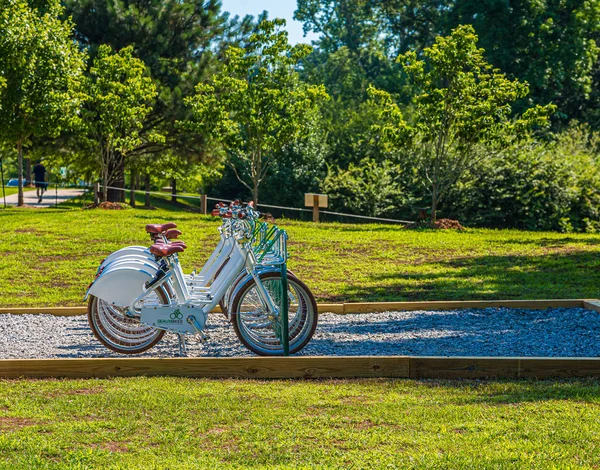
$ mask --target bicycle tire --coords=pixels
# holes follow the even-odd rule
[[[275,322],[268,319],[264,310],[258,299],[254,279],[249,279],[238,291],[231,304],[232,321],[235,333],[244,346],[256,354],[263,356],[274,356],[283,355],[283,346],[274,329]],[[303,349],[311,339],[316,329],[318,321],[318,314],[316,302],[312,293],[308,287],[294,275],[288,275],[289,323],[289,334],[290,354],[296,353]],[[275,272],[269,272],[260,274],[260,278],[272,297],[277,297],[277,285],[280,281],[280,274]]]

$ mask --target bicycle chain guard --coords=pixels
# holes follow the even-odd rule
[[[140,322],[149,326],[153,326],[161,329],[178,333],[197,333],[198,331],[194,325],[194,322],[189,323],[188,317],[192,316],[196,318],[196,322],[203,330],[206,322],[207,315],[202,308],[189,305],[179,305],[175,306],[165,306],[141,307]]]

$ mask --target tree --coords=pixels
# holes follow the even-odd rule
[[[556,108],[552,105],[538,106],[528,109],[519,117],[512,117],[511,103],[526,96],[528,91],[528,84],[507,79],[499,70],[492,67],[483,57],[484,51],[477,47],[477,38],[471,25],[456,27],[448,37],[438,37],[433,46],[424,50],[425,61],[418,59],[414,51],[398,56],[405,72],[414,84],[416,92],[413,98],[414,121],[410,126],[405,124],[398,106],[387,93],[371,89],[371,95],[382,102],[382,114],[387,120],[381,125],[374,126],[374,130],[384,139],[403,146],[410,138],[416,163],[422,173],[431,197],[431,221],[435,222],[438,205],[450,187],[458,181],[468,169],[483,159],[493,157],[519,139],[523,138],[532,127],[546,124],[549,114]]]
[[[134,164],[134,159],[169,154],[175,172],[179,166],[204,160],[204,136],[183,131],[175,125],[176,121],[189,119],[190,112],[183,102],[183,97],[193,94],[195,85],[212,73],[227,44],[235,44],[247,36],[256,25],[251,17],[231,19],[221,11],[221,2],[217,0],[63,0],[67,15],[71,15],[75,23],[76,39],[90,51],[90,57],[95,58],[100,45],[106,44],[118,51],[130,45],[134,47],[135,56],[145,63],[156,86],[157,94],[139,132],[139,145],[129,151],[129,163]],[[111,200],[123,200],[124,191],[108,192]],[[114,185],[120,187],[124,184],[124,174],[115,174]],[[165,136],[164,140],[158,141],[147,137],[153,133],[159,133]]]
[[[23,205],[23,148],[31,137],[56,136],[67,126],[76,113],[80,102],[80,96],[76,90],[81,79],[84,66],[84,55],[72,40],[72,22],[59,20],[62,10],[58,0],[49,0],[43,3],[43,9],[32,6],[26,0],[0,0],[0,77],[0,135],[2,139],[16,146],[18,155],[18,176],[19,180],[18,205]]]
[[[527,81],[530,85],[528,99],[516,104],[516,109],[523,109],[531,103],[540,104],[552,102],[557,105],[557,124],[566,125],[571,120],[585,118],[588,110],[595,109],[590,97],[593,90],[593,74],[594,64],[600,64],[600,43],[597,43],[600,32],[600,2],[596,0],[515,0],[507,2],[472,0],[460,0],[447,13],[448,28],[467,23],[472,24],[485,51],[484,56],[490,63],[499,68],[511,78]]]
[[[103,199],[107,200],[108,188],[122,171],[127,154],[142,143],[140,134],[145,118],[151,110],[150,103],[156,95],[156,88],[151,78],[145,75],[146,68],[143,62],[133,56],[133,47],[127,47],[114,54],[110,46],[101,46],[90,70],[90,76],[85,82],[86,97],[84,101],[81,124],[80,138],[95,154],[98,162],[103,183]],[[159,142],[163,137],[158,134],[151,134],[149,138]]]
[[[306,131],[305,121],[315,109],[317,103],[327,98],[324,86],[309,86],[302,83],[295,68],[300,60],[310,53],[310,47],[302,44],[291,47],[288,42],[286,32],[278,29],[285,25],[285,21],[277,19],[273,21],[263,21],[259,26],[258,31],[249,38],[244,48],[230,47],[226,52],[225,64],[210,80],[197,86],[195,95],[186,99],[197,121],[186,123],[188,127],[210,136],[211,140],[227,152],[228,163],[241,183],[251,191],[254,200],[258,203],[259,189],[279,151],[293,142]]]

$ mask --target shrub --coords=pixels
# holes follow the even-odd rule
[[[594,231],[600,223],[600,163],[596,149],[598,138],[585,127],[575,125],[548,143],[531,143],[524,147],[512,149],[502,158],[493,163],[483,163],[472,170],[467,180],[453,189],[445,203],[445,213],[471,225],[492,227],[572,231]]]

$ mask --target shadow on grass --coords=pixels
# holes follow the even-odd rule
[[[329,302],[391,300],[466,300],[471,299],[486,300],[532,299],[585,298],[600,298],[600,253],[580,250],[566,253],[537,256],[482,256],[424,263],[419,266],[423,267],[423,273],[407,273],[402,271],[402,265],[398,265],[396,272],[381,274],[373,274],[360,284],[342,286],[340,294],[326,297]]]
[[[533,379],[495,379],[491,381],[471,380],[466,379],[460,380],[445,380],[433,379],[416,381],[421,387],[437,389],[442,388],[448,391],[467,392],[467,396],[463,395],[456,399],[458,404],[481,404],[501,406],[505,405],[546,401],[576,401],[583,404],[589,402],[598,403],[600,396],[600,380],[593,378],[574,378],[572,379],[555,379],[542,381]]]
[[[510,245],[534,245],[549,248],[555,248],[570,244],[587,245],[600,245],[600,236],[593,236],[586,238],[576,238],[565,235],[563,238],[530,238],[532,239],[519,238],[500,240],[496,241],[495,243]]]

